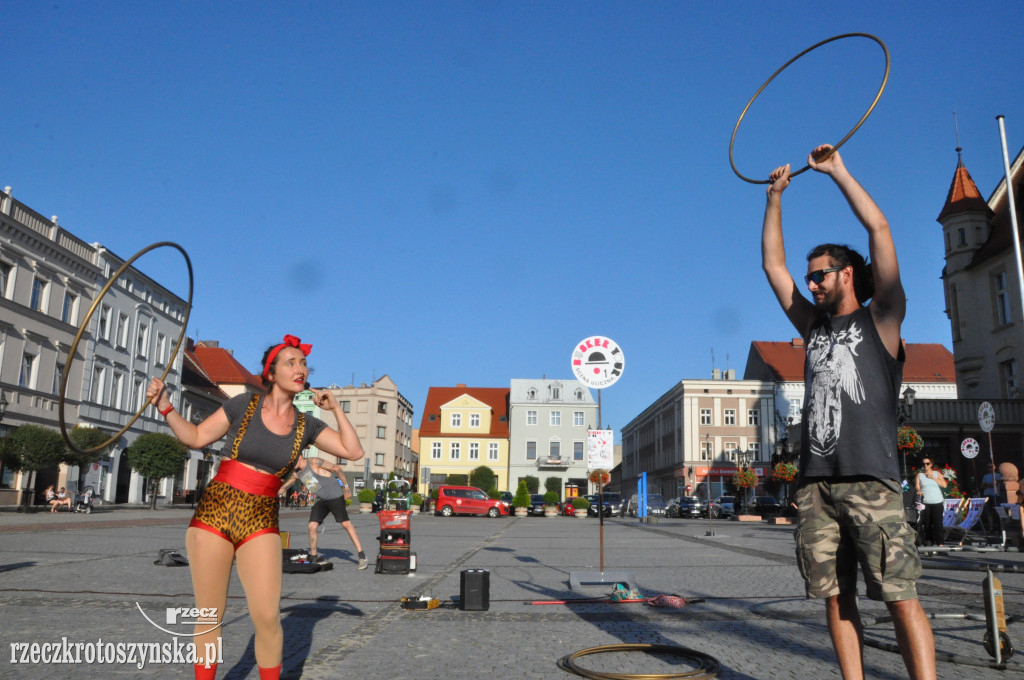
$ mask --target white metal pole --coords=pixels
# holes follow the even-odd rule
[[[1019,231],[1017,221],[1013,186],[1007,148],[1003,115],[997,117],[999,127],[1005,171],[1008,206],[1012,229],[1012,239],[1015,253],[1018,282],[1018,289],[1021,297],[1022,313],[1024,313],[1024,264],[1022,264],[1022,257]]]

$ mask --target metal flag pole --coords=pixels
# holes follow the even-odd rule
[[[1022,264],[1022,257],[1019,231],[1017,221],[1013,186],[1007,148],[1003,115],[997,117],[1000,134],[1006,182],[1006,190],[1012,230],[1012,238],[1014,249],[1018,279],[1018,287],[1021,298],[1022,310],[1024,310],[1024,264]]]

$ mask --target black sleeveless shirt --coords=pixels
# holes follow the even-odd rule
[[[849,315],[821,319],[813,325],[806,343],[805,370],[805,389],[802,424],[800,469],[802,479],[813,478],[870,477],[897,483],[900,475],[896,442],[896,413],[905,357],[902,342],[896,359],[891,356],[880,338],[869,309],[861,307]]]

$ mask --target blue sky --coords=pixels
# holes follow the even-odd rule
[[[255,372],[262,350],[290,332],[313,344],[314,384],[367,382],[387,372],[416,409],[417,426],[429,385],[506,386],[511,378],[571,377],[569,358],[576,342],[592,334],[612,337],[626,353],[625,375],[602,395],[604,424],[620,429],[679,379],[709,377],[712,367],[743,369],[751,340],[786,340],[793,336],[760,271],[759,234],[765,187],[740,181],[729,168],[728,141],[741,110],[763,81],[791,57],[820,40],[843,33],[870,32],[885,41],[893,60],[888,85],[874,113],[842,150],[846,164],[878,202],[893,226],[909,301],[905,339],[951,346],[940,281],[943,254],[938,216],[956,166],[955,109],[965,162],[986,198],[1002,175],[996,115],[1005,115],[1011,156],[1024,145],[1024,88],[1020,87],[1019,29],[1024,23],[1024,2],[699,3],[695,2],[74,2],[42,3],[17,0],[5,6],[0,186],[87,241],[97,241],[126,258],[154,241],[175,240],[189,252],[196,274],[190,337],[218,340]],[[734,155],[743,174],[760,178],[784,161],[802,165],[811,146],[840,139],[867,108],[882,78],[883,52],[868,39],[852,38],[831,43],[796,62],[755,103],[739,131]],[[784,195],[784,225],[791,269],[802,274],[807,250],[826,239],[867,248],[863,232],[829,179],[808,171]],[[183,296],[187,289],[179,255],[171,250],[149,254],[138,266]]]

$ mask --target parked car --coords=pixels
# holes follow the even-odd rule
[[[612,512],[611,517],[625,517],[623,511],[626,505],[626,499],[623,498],[621,494],[616,491],[604,491],[604,502],[607,503]]]
[[[508,491],[504,491],[499,493],[499,500],[505,505],[507,509],[509,514],[514,513],[513,501],[514,497],[513,493]]]
[[[530,505],[528,509],[528,515],[539,515],[543,516],[546,503],[544,496],[544,494],[531,494],[530,499]]]
[[[665,515],[667,504],[660,494],[647,494],[646,500],[647,512],[648,516],[660,517]],[[626,514],[631,517],[639,517],[639,506],[638,497],[635,493],[630,499],[627,505]]]
[[[780,503],[773,497],[767,496],[755,496],[748,505],[748,510],[753,514],[771,517],[777,516],[781,513],[782,507]]]
[[[712,510],[714,517],[723,517],[735,515],[735,496],[720,496],[713,499],[712,504]]]
[[[706,515],[706,505],[702,500],[694,496],[680,496],[670,500],[666,508],[666,517],[689,518],[699,518]]]
[[[584,497],[591,503],[587,511],[588,517],[598,517],[599,494],[590,494],[585,496]],[[608,517],[612,516],[612,506],[608,499],[607,494],[605,494],[603,504],[604,516]]]
[[[435,514],[439,514],[445,517],[450,517],[457,514],[474,515],[486,515],[491,518],[509,515],[509,510],[501,500],[491,499],[481,490],[474,487],[452,486],[441,486],[438,491],[438,497],[435,508]]]

